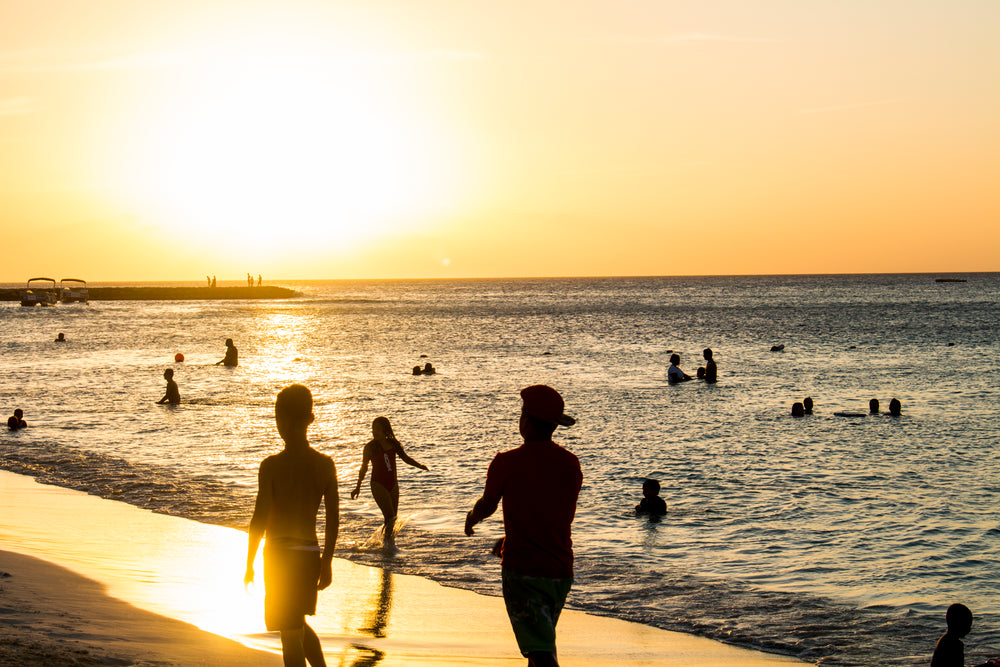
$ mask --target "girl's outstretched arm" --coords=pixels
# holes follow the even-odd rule
[[[391,440],[400,458],[409,465],[425,470],[429,470],[427,466],[418,462],[406,454],[398,440],[394,436]]]

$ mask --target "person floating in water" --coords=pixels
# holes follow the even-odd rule
[[[426,362],[421,374],[428,375],[436,374],[436,370],[430,362]]]
[[[57,333],[57,338],[53,341],[56,342],[66,342],[65,334],[61,332]]]
[[[494,513],[502,500],[505,537],[501,545],[502,590],[506,608],[520,650],[531,666],[558,666],[556,655],[556,624],[573,581],[573,556],[571,528],[582,483],[582,475],[578,457],[551,440],[557,426],[572,426],[576,421],[564,413],[564,401],[556,390],[544,385],[534,385],[521,390],[522,405],[518,429],[525,442],[517,448],[497,454],[489,466],[483,494],[466,516],[464,531],[468,537],[474,534],[474,526]]]
[[[803,403],[799,402],[794,402],[791,411],[791,415],[794,417],[802,417],[805,415],[805,411]]]
[[[19,408],[14,410],[12,415],[8,418],[7,423],[9,430],[15,431],[27,427],[27,423],[23,418],[23,410]]]
[[[420,364],[416,365],[412,368],[412,375],[418,376],[422,374],[422,370],[421,370]]]
[[[717,366],[713,356],[713,351],[709,348],[705,348],[703,352],[703,356],[706,361],[704,378],[705,382],[712,383],[717,383]]]
[[[670,356],[670,366],[668,370],[668,383],[671,384],[692,380],[692,378],[683,372],[680,368],[680,355],[675,353]]]
[[[399,494],[396,460],[397,455],[407,464],[426,471],[429,467],[418,462],[407,455],[394,435],[390,422],[386,417],[377,417],[372,424],[373,439],[363,447],[362,463],[356,487],[351,492],[351,499],[357,499],[370,463],[372,467],[370,486],[372,495],[382,513],[384,520],[384,538],[386,546],[393,544],[396,519],[398,514]]]
[[[896,398],[891,398],[889,405],[889,414],[894,417],[897,417],[901,415],[901,405],[900,401]]]
[[[810,397],[805,397],[802,402],[805,415],[813,415],[813,399]]]
[[[173,380],[174,372],[173,370],[169,368],[163,371],[163,376],[167,383],[165,395],[156,403],[161,404],[168,403],[171,405],[176,405],[180,403],[179,389],[177,383]]]
[[[667,514],[667,507],[665,502],[659,495],[661,486],[659,481],[654,479],[645,479],[642,486],[643,498],[635,508],[636,513],[640,513],[661,516]]]
[[[872,398],[869,402],[869,414],[875,415],[879,414],[880,410],[880,401],[876,398]]]
[[[228,367],[234,367],[238,366],[238,351],[231,338],[227,338],[225,342],[227,348],[224,358],[214,365],[224,365]]]
[[[258,492],[250,525],[244,582],[247,586],[256,579],[253,566],[261,540],[266,536],[264,551],[265,623],[267,631],[280,631],[284,665],[326,666],[319,638],[306,622],[305,615],[315,615],[318,591],[327,588],[332,580],[332,562],[339,530],[339,498],[334,460],[310,447],[306,430],[314,420],[312,394],[306,386],[295,384],[282,389],[275,402],[275,419],[278,432],[284,442],[284,451],[266,458],[260,465]],[[325,538],[321,556],[316,531],[317,513],[321,502],[325,503]]]

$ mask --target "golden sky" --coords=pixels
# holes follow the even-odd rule
[[[0,227],[5,247],[0,282],[21,282],[37,275],[105,280],[197,280],[209,273],[228,280],[263,272],[265,279],[999,271],[1000,255],[1000,3],[995,0],[641,0],[622,2],[355,0],[278,1],[232,0],[7,0],[0,4]]]

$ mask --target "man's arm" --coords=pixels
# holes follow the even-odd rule
[[[254,573],[253,566],[260,543],[265,533],[272,504],[270,475],[269,468],[262,463],[258,474],[259,485],[254,512],[250,522],[249,531],[247,560],[244,581],[245,585],[254,582]]]
[[[472,509],[467,513],[464,531],[468,537],[474,534],[473,527],[480,522],[493,514],[496,510],[498,506],[498,501],[489,501],[485,495],[477,501]]]
[[[332,581],[332,562],[339,531],[339,497],[338,482],[335,465],[331,459],[330,466],[330,474],[324,496],[324,501],[326,512],[324,548],[321,560],[321,570],[317,589],[322,590],[328,587]]]

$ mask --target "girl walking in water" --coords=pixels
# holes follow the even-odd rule
[[[385,543],[390,546],[393,542],[393,533],[398,512],[399,492],[397,479],[396,454],[407,464],[428,471],[427,466],[416,461],[407,455],[393,433],[389,420],[385,417],[377,417],[372,423],[373,439],[364,446],[362,463],[357,484],[351,493],[351,498],[355,499],[359,496],[364,478],[371,462],[372,472],[370,486],[372,494],[384,517],[384,529]]]

